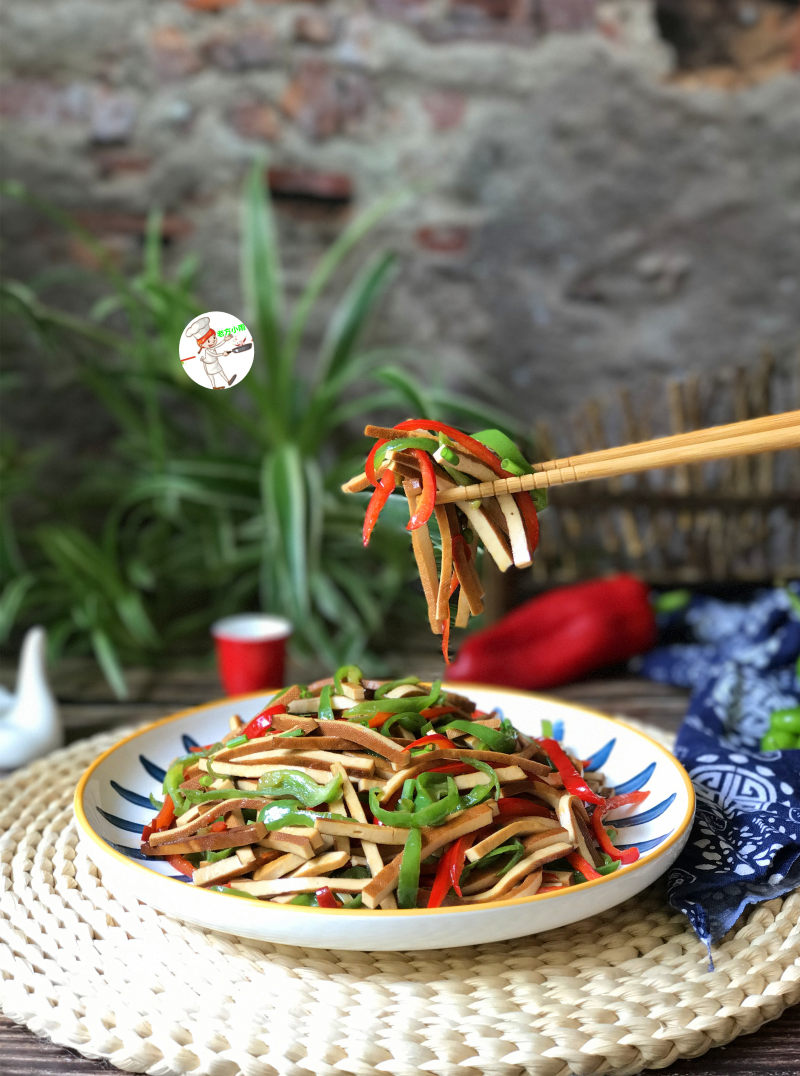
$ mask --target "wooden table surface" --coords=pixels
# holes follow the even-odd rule
[[[69,743],[116,725],[162,717],[182,708],[202,703],[222,695],[214,673],[207,668],[181,669],[168,672],[136,672],[129,677],[133,701],[115,702],[92,666],[81,662],[62,666],[54,680]],[[697,1059],[681,1061],[659,1072],[674,1076],[796,1076],[800,1071],[800,1006],[795,1006],[754,1034],[737,1038],[730,1046],[714,1049]],[[685,711],[687,692],[627,676],[612,676],[589,680],[550,692],[555,696],[614,714],[642,719],[668,730],[676,730]],[[77,1053],[36,1037],[31,1032],[0,1015],[0,1075],[5,1076],[89,1076],[97,1073],[122,1071],[107,1063],[89,1060]],[[419,658],[414,654],[404,665],[422,676],[439,674],[440,667],[432,668],[429,655]],[[310,679],[317,671],[300,667],[290,670],[292,680]],[[0,683],[13,683],[14,670],[0,664]]]

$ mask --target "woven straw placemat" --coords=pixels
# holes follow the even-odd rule
[[[116,730],[73,745],[5,779],[0,814],[0,994],[4,1014],[54,1041],[133,1072],[219,1076],[327,1076],[353,1074],[495,1076],[635,1073],[648,1066],[661,1067],[753,1031],[800,998],[800,891],[752,910],[715,950],[715,972],[708,972],[706,954],[682,916],[668,907],[660,884],[617,908],[579,924],[528,938],[458,949],[403,953],[324,952],[248,941],[190,926],[160,914],[128,893],[108,891],[79,841],[70,803],[76,781],[93,758],[129,730]]]

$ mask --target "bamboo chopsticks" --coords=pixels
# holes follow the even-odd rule
[[[796,410],[617,447],[535,464],[533,474],[477,483],[440,491],[436,499],[437,504],[476,500],[565,484],[620,476],[646,470],[800,447],[800,410]]]

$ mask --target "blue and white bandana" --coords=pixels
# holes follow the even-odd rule
[[[685,608],[666,617],[662,626],[667,636],[689,639],[656,648],[637,662],[637,671],[652,679],[693,689],[687,715],[678,733],[675,753],[692,778],[697,797],[697,811],[690,839],[667,877],[670,904],[685,914],[699,938],[709,947],[733,926],[747,905],[778,897],[800,886],[800,750],[760,752],[759,745],[773,711],[800,705],[800,678],[796,667],[800,653],[800,616],[786,588],[759,592],[749,603],[732,603],[697,595]],[[797,600],[800,584],[793,582],[790,590]]]

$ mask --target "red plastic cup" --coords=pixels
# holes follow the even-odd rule
[[[226,693],[233,695],[283,686],[287,643],[293,629],[291,623],[284,618],[268,614],[246,613],[222,618],[211,625],[211,633],[215,641],[219,675]]]

